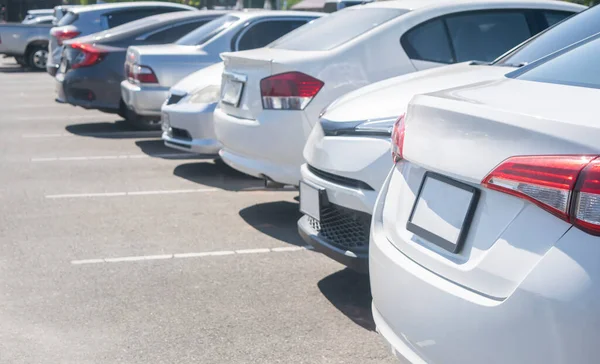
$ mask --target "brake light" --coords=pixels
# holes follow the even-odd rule
[[[149,67],[141,65],[135,64],[126,64],[125,68],[126,68],[127,77],[130,82],[137,83],[158,83],[158,80],[153,70]]]
[[[91,66],[96,64],[103,60],[104,56],[109,52],[105,49],[103,47],[96,45],[84,43],[71,43],[70,47],[80,52],[71,64],[71,68],[74,69]]]
[[[51,35],[55,37],[57,40],[57,44],[59,45],[63,45],[63,41],[71,39],[76,37],[80,35],[80,33],[77,29],[73,28],[55,28],[51,31]]]
[[[574,156],[522,156],[509,158],[503,162],[484,178],[481,184],[490,189],[506,193],[528,200],[564,220],[571,223],[585,231],[600,236],[600,160],[595,156]]]
[[[392,154],[393,162],[396,163],[403,158],[403,149],[405,130],[405,114],[403,114],[398,117],[393,127],[392,134]]]
[[[262,99],[263,109],[292,110],[303,110],[320,90],[325,85],[322,81],[300,72],[289,72],[268,77],[261,80],[260,85]]]

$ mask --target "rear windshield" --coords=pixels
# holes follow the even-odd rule
[[[182,45],[200,45],[205,43],[233,25],[235,22],[240,21],[238,17],[231,15],[227,15],[218,18],[194,30],[178,40],[175,44]]]
[[[408,12],[408,10],[403,9],[381,8],[359,8],[351,7],[332,14],[315,20],[291,32],[272,43],[267,47],[281,49],[307,51],[323,51],[335,48],[391,20]]]
[[[596,35],[593,39],[554,57],[536,66],[534,64],[530,70],[524,69],[524,72],[515,77],[519,79],[540,82],[592,88],[600,89],[600,72],[598,72],[598,64],[600,64],[600,37]]]
[[[57,25],[60,26],[64,26],[73,24],[76,20],[77,20],[78,16],[76,13],[69,11],[65,16],[61,18]]]
[[[111,37],[125,36],[132,32],[142,32],[146,31],[146,27],[155,24],[159,25],[163,22],[156,20],[161,18],[160,14],[159,16],[154,16],[142,18],[134,21],[130,22],[124,24],[98,33],[94,35],[94,39],[100,39],[106,37]]]
[[[495,64],[502,65],[520,65],[530,63],[534,61],[590,36],[600,32],[600,6],[597,5],[576,15],[572,16],[527,42],[522,46],[513,52],[496,61]]]

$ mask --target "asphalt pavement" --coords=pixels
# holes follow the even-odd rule
[[[381,364],[397,362],[375,331],[371,316],[368,279],[306,248],[296,231],[298,214],[297,190],[264,190],[262,182],[237,172],[211,157],[187,155],[164,147],[157,132],[139,132],[131,129],[116,116],[55,103],[54,80],[45,73],[24,71],[9,59],[0,60],[0,364],[175,363],[333,363]]]

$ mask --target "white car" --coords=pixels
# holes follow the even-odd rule
[[[302,152],[309,133],[318,120],[319,113],[331,102],[344,94],[377,81],[423,69],[470,60],[491,61],[544,28],[555,18],[561,19],[585,8],[579,5],[556,1],[524,0],[398,0],[377,2],[350,7],[313,22],[281,38],[265,48],[250,51],[222,54],[225,65],[220,106],[215,112],[215,131],[223,146],[219,154],[227,164],[247,174],[288,185],[299,185],[300,167],[303,162]]]
[[[417,72],[379,82],[344,95],[328,107],[310,135],[304,150],[305,163],[301,167],[303,190],[316,187],[328,199],[326,204],[315,199],[311,201],[317,194],[301,193],[301,209],[305,210],[313,206],[314,212],[308,211],[298,222],[299,233],[307,243],[334,259],[359,271],[366,272],[368,267],[368,245],[371,216],[377,196],[393,162],[389,157],[391,128],[399,115],[403,114],[410,99],[416,95],[498,78],[522,65],[529,63],[592,35],[600,31],[600,7],[594,7],[564,21],[522,44],[491,64],[473,63],[464,63]],[[351,236],[341,232],[354,231]]]
[[[371,235],[369,263],[374,319],[379,331],[392,346],[398,356],[411,363],[518,364],[597,363],[600,355],[600,263],[600,127],[597,101],[600,96],[600,35],[596,35],[493,81],[416,96],[408,106],[406,116],[396,123],[392,139],[395,164],[385,182],[374,211]]]
[[[125,67],[130,75],[121,84],[121,94],[131,119],[136,118],[152,122],[160,119],[160,109],[168,94],[170,88],[183,78],[198,70],[221,61],[219,54],[223,52],[252,49],[262,47],[295,29],[317,18],[325,15],[321,13],[284,11],[253,10],[232,12],[198,28],[172,44],[160,45],[130,46],[128,49]],[[141,77],[135,76],[141,72]],[[155,128],[160,125],[154,123]]]
[[[184,151],[201,154],[217,154],[221,147],[214,134],[213,119],[213,113],[219,100],[223,66],[222,61],[189,75],[171,88],[169,96],[161,108],[162,120],[163,138],[165,146]]]

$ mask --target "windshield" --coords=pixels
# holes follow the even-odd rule
[[[597,71],[600,60],[600,35],[589,40],[562,53],[548,59],[537,65],[532,65],[532,68],[525,71],[514,78],[525,80],[574,86],[600,89],[600,72]]]
[[[267,47],[282,49],[308,51],[321,51],[333,49],[391,20],[408,12],[408,10],[400,9],[351,7],[321,18],[315,20],[291,32],[272,43]]]
[[[595,6],[567,19],[537,36],[532,38],[514,51],[495,61],[494,64],[501,65],[520,65],[527,64],[559,50],[585,38],[600,32],[600,6]]]
[[[107,37],[112,37],[120,35],[124,35],[131,32],[136,31],[144,31],[146,27],[151,25],[161,23],[156,19],[161,17],[160,15],[158,16],[153,16],[144,18],[130,22],[124,24],[104,31],[98,33],[94,35],[94,39],[99,39]]]
[[[69,11],[65,16],[61,18],[57,25],[59,26],[63,26],[70,25],[76,21],[78,17],[78,16],[76,13]]]
[[[233,25],[239,18],[231,15],[227,15],[216,19],[200,27],[188,34],[178,40],[175,44],[182,45],[200,45],[205,43]]]

